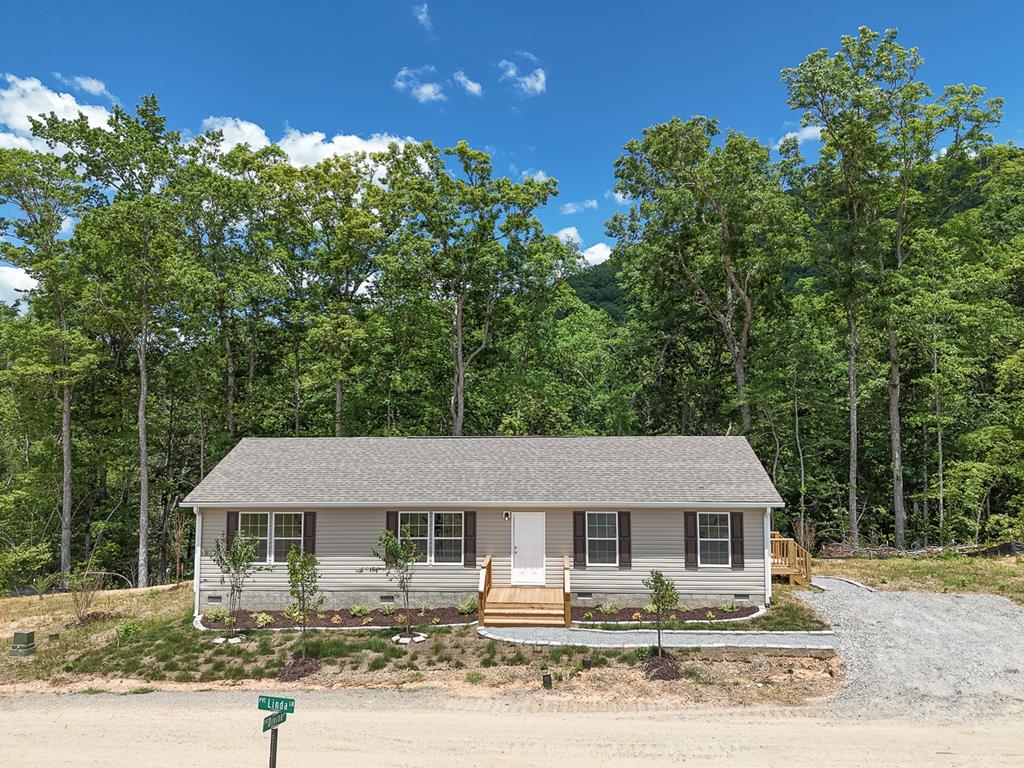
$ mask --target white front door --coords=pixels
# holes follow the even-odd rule
[[[512,585],[545,585],[545,512],[513,512],[512,517],[512,558],[511,581]]]

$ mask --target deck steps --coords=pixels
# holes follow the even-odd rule
[[[560,627],[565,625],[565,616],[561,590],[541,587],[495,587],[488,595],[482,618],[482,625],[487,626],[535,626]]]

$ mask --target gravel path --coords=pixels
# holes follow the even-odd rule
[[[753,648],[823,650],[837,649],[837,638],[833,632],[748,632],[685,630],[669,631],[662,632],[662,643],[665,647],[680,648]],[[582,645],[594,648],[631,648],[651,646],[657,642],[657,633],[653,630],[635,630],[623,631],[552,627],[489,627],[478,629],[480,635],[487,638],[533,645]]]
[[[831,623],[839,638],[839,651],[845,659],[848,684],[833,702],[835,707],[868,711],[874,714],[938,715],[960,721],[979,715],[1024,711],[1024,608],[1003,597],[988,595],[961,595],[874,591],[839,579],[815,578],[813,583],[826,591],[801,593],[801,597]]]

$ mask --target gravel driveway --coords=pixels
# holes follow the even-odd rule
[[[1024,608],[1003,597],[987,595],[961,595],[873,591],[835,578],[815,577],[814,583],[826,591],[801,593],[801,597],[831,623],[839,637],[839,651],[845,658],[848,684],[833,702],[839,708],[863,710],[876,714],[942,715],[959,721],[982,713],[1006,713],[1024,710]]]

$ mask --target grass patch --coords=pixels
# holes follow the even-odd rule
[[[970,557],[952,554],[920,557],[897,557],[882,559],[857,558],[840,560],[815,560],[812,567],[815,575],[849,578],[881,590],[966,593],[984,593],[1001,595],[1024,605],[1024,559],[1011,557],[994,558],[984,557]]]
[[[470,671],[465,676],[465,681],[471,684],[478,684],[484,681],[484,675],[480,672],[474,671]]]

